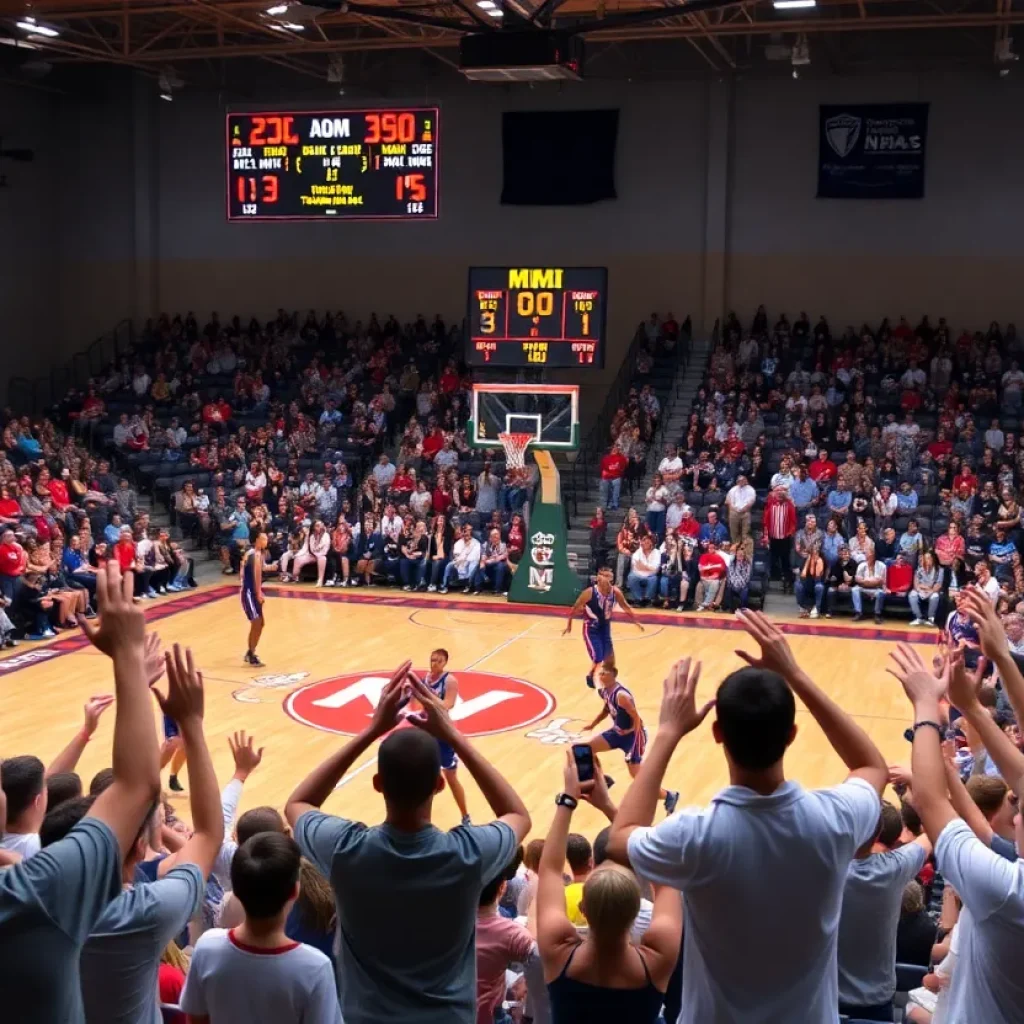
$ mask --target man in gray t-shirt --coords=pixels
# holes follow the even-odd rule
[[[882,804],[878,833],[874,840],[856,853],[849,866],[843,892],[837,951],[840,1013],[852,1017],[865,1017],[891,1003],[896,990],[896,939],[904,888],[920,871],[931,851],[931,842],[924,835],[906,846],[894,848],[902,831],[901,813],[890,804]]]
[[[404,662],[383,690],[372,724],[302,782],[286,804],[286,814],[302,852],[331,882],[337,901],[339,949],[336,972],[345,1024],[476,1024],[475,926],[480,891],[507,865],[530,826],[529,814],[511,787],[453,726],[444,706]],[[386,822],[370,827],[318,811],[352,763],[377,739],[387,736],[379,749],[375,786],[385,799]],[[449,758],[457,758],[476,781],[497,820],[482,826],[462,826],[445,833],[431,823],[433,796],[443,789],[440,749],[443,743]],[[424,710],[408,719],[419,728],[392,731],[412,697]]]

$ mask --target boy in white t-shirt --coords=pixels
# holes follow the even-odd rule
[[[232,1024],[237,1021],[262,1024],[342,1024],[331,961],[317,949],[287,939],[284,922],[299,894],[300,850],[293,839],[280,833],[260,833],[247,840],[237,851],[231,866],[232,889],[245,912],[244,922],[236,928],[208,930],[197,942],[180,1004],[192,1024]]]

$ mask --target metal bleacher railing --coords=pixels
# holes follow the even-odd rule
[[[563,478],[562,488],[563,502],[567,524],[577,512],[579,500],[585,496],[598,476],[600,459],[609,445],[610,426],[618,408],[625,403],[631,388],[637,385],[636,359],[644,342],[643,325],[635,333],[615,378],[609,387],[604,404],[583,439]],[[690,330],[682,330],[668,366],[669,379],[676,381],[679,368],[687,365],[691,354],[692,334]],[[655,451],[662,440],[668,417],[664,417],[656,435],[652,440],[649,451]]]
[[[81,389],[106,366],[116,362],[121,355],[131,350],[134,340],[134,329],[131,321],[125,318],[107,332],[96,339],[86,348],[77,352],[66,362],[53,366],[47,374],[33,378],[17,376],[8,379],[7,404],[18,413],[36,414],[59,402],[70,388]]]

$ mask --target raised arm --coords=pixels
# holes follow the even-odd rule
[[[900,644],[891,655],[893,667],[887,670],[900,680],[913,707],[913,727],[912,762],[914,806],[930,839],[934,844],[948,823],[958,817],[948,795],[945,765],[941,748],[942,735],[940,701],[949,683],[950,663],[947,658],[942,677],[937,677],[927,668],[918,651],[909,644]]]
[[[761,647],[761,657],[757,658],[747,652],[736,650],[737,655],[752,666],[777,672],[801,699],[852,776],[864,779],[881,795],[888,781],[888,768],[885,760],[873,742],[859,725],[815,684],[797,662],[784,635],[763,613],[743,608],[737,616],[744,628]]]
[[[517,842],[522,842],[530,830],[531,820],[525,805],[514,789],[495,767],[488,762],[453,725],[445,707],[424,682],[410,672],[413,694],[423,709],[422,714],[408,716],[408,721],[451,746],[482,792],[497,820],[509,825],[516,834]]]
[[[699,710],[696,705],[695,694],[702,663],[696,662],[691,673],[691,660],[687,658],[675,663],[665,681],[657,734],[647,751],[638,773],[624,796],[611,828],[608,847],[609,858],[628,866],[628,839],[637,828],[651,826],[657,808],[663,779],[673,753],[684,736],[698,727],[714,705],[714,701],[707,702]]]
[[[90,697],[84,706],[84,724],[64,749],[45,770],[47,776],[74,771],[85,748],[95,732],[100,716],[114,701],[114,694],[104,694]],[[149,636],[155,639],[155,633]]]
[[[204,691],[202,674],[196,670],[191,649],[186,649],[184,659],[180,646],[175,643],[173,653],[166,656],[168,691],[166,698],[156,690],[162,711],[177,723],[180,729],[187,760],[193,833],[181,849],[161,862],[159,874],[164,875],[171,867],[188,863],[196,864],[205,879],[209,876],[223,841],[225,829],[217,779],[203,729]]]
[[[304,812],[321,807],[356,760],[377,740],[381,738],[397,725],[399,712],[408,696],[406,678],[412,662],[408,659],[398,667],[383,690],[370,725],[310,772],[291,794],[285,806],[285,816],[292,828]]]
[[[592,588],[585,588],[580,594],[573,605],[570,609],[566,625],[562,635],[566,635],[570,633],[573,619],[583,608],[589,600],[592,592]]]
[[[112,756],[113,782],[92,805],[89,816],[102,821],[114,832],[123,858],[136,840],[141,825],[159,794],[160,785],[158,748],[145,662],[145,618],[142,609],[133,603],[133,574],[129,572],[122,577],[117,560],[112,558],[97,576],[97,594],[101,618],[98,625],[79,615],[79,624],[90,642],[113,660],[116,698],[115,724]]]

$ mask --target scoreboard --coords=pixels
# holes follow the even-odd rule
[[[469,273],[469,340],[466,360],[469,365],[504,367],[543,367],[604,366],[607,268],[510,267],[498,268],[473,267]]]
[[[438,108],[394,108],[316,112],[228,113],[226,120],[227,217],[229,221],[316,220],[332,219],[413,220],[435,219],[438,215]]]

